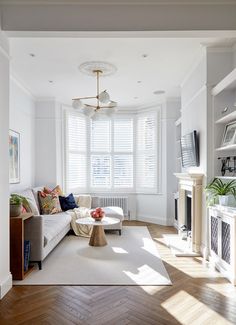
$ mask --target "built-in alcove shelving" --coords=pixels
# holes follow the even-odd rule
[[[213,139],[214,153],[213,157],[214,161],[214,175],[221,175],[221,170],[222,164],[219,158],[226,157],[232,157],[236,156],[236,143],[231,144],[226,146],[222,145],[222,141],[226,126],[230,123],[236,122],[236,69],[234,69],[226,76],[213,88],[211,93],[213,97],[213,129],[214,135]],[[232,173],[232,172],[227,171],[224,176],[220,176],[220,178],[225,179],[236,179],[236,172]],[[234,164],[233,159],[230,163],[233,165]]]

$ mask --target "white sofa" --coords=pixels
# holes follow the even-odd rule
[[[36,187],[38,188],[29,189],[16,193],[27,198],[28,201],[34,214],[32,218],[25,220],[25,239],[30,241],[31,245],[30,261],[33,262],[38,263],[40,269],[42,269],[42,262],[45,258],[52,250],[64,237],[71,229],[70,223],[71,221],[71,217],[69,212],[61,212],[56,214],[50,215],[40,215],[40,209],[38,199],[38,192],[44,188],[42,187]],[[109,217],[115,217],[121,220],[119,223],[111,226],[106,226],[103,228],[108,229],[117,230],[121,236],[122,225],[122,221],[124,220],[123,210],[118,207],[104,207],[105,214]],[[92,197],[92,204],[91,208],[99,207],[99,198],[95,197]]]

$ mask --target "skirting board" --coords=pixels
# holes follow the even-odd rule
[[[173,222],[172,220],[157,218],[159,217],[147,216],[137,216],[137,220],[140,221],[152,223],[165,226],[173,226]]]
[[[6,279],[3,279],[5,280],[1,283],[0,284],[0,299],[2,299],[5,295],[12,287],[12,276],[10,273]]]

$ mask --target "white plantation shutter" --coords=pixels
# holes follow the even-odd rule
[[[68,112],[66,116],[66,145],[67,149],[66,160],[66,175],[65,179],[67,191],[73,191],[75,192],[80,189],[85,189],[87,185],[87,137],[86,130],[87,126],[85,117],[77,113],[72,112]]]
[[[129,117],[125,117],[123,118],[118,118],[114,120],[114,147],[113,168],[114,188],[133,188],[133,118]]]
[[[121,155],[114,155],[114,176],[113,174],[114,181],[114,187],[117,188],[132,188],[133,186],[133,156],[131,155],[125,155],[119,154]]]
[[[107,119],[104,120],[91,120],[91,151],[94,152],[110,152],[111,146],[111,126],[110,128],[111,121]]]
[[[114,152],[132,152],[133,150],[133,119],[131,118],[120,118],[115,120],[114,121]]]
[[[110,188],[111,186],[111,157],[108,155],[91,155],[91,186],[93,187],[106,188]]]
[[[148,112],[150,113],[140,114],[137,118],[137,131],[136,154],[136,180],[137,188],[138,192],[157,192],[157,115],[152,112]]]

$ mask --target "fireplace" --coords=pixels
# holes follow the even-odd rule
[[[180,229],[179,234],[181,234],[181,230],[185,225],[185,229],[190,236],[191,244],[191,250],[196,253],[200,253],[201,239],[201,230],[202,208],[202,186],[203,174],[189,174],[179,173],[174,175],[179,179],[179,192],[178,215],[178,228]]]
[[[187,194],[186,197],[186,205],[185,224],[188,232],[191,232],[192,215],[192,196],[191,194]]]

